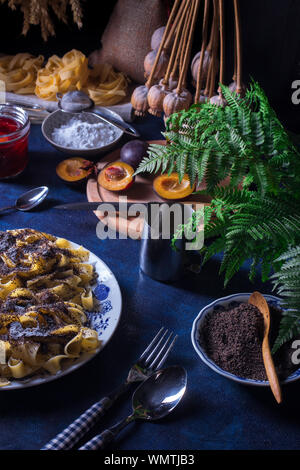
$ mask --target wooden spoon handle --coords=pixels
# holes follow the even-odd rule
[[[263,341],[262,350],[263,359],[266,372],[272,392],[278,404],[282,402],[282,396],[281,389],[275,368],[274,364],[269,345],[268,337],[265,337]]]
[[[261,293],[255,291],[251,294],[249,298],[248,303],[254,305],[260,311],[263,316],[264,320],[264,336],[262,346],[262,350],[263,360],[268,380],[269,380],[270,387],[275,398],[278,404],[282,402],[282,396],[281,389],[275,368],[273,360],[270,349],[269,341],[270,319],[270,313],[268,304],[266,300]]]

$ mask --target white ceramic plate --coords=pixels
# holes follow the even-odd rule
[[[122,302],[120,289],[117,281],[114,275],[105,263],[93,253],[90,252],[89,263],[94,265],[98,276],[97,282],[92,288],[94,293],[100,304],[99,312],[93,315],[92,326],[98,333],[101,344],[96,354],[100,352],[112,337],[118,325],[121,314]],[[51,375],[47,373],[33,375],[32,377],[26,377],[20,380],[12,380],[10,385],[4,387],[0,387],[0,391],[26,388],[38,385],[55,380],[76,370],[96,355],[84,353],[68,367],[59,371],[56,375]],[[80,245],[70,242],[74,248],[79,248]]]
[[[227,378],[245,385],[264,386],[262,387],[270,386],[268,381],[257,380],[240,377],[228,372],[221,368],[216,364],[207,356],[205,351],[199,343],[198,335],[206,315],[216,309],[219,309],[223,307],[227,309],[228,307],[232,308],[243,302],[247,303],[250,295],[250,293],[239,293],[217,299],[203,308],[194,320],[191,335],[191,339],[195,350],[202,361],[215,372]],[[274,295],[263,294],[269,305],[273,305],[276,307],[280,308],[280,299]],[[282,382],[283,383],[289,383],[299,379],[300,377],[300,367]]]

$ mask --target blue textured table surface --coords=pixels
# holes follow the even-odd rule
[[[65,186],[56,176],[55,167],[64,155],[54,150],[43,138],[39,126],[33,126],[30,138],[30,162],[25,172],[15,180],[0,183],[1,206],[9,205],[23,191],[38,185],[48,185],[50,189],[49,203],[29,213],[7,212],[0,217],[0,230],[28,227],[48,232],[81,244],[104,260],[115,274],[120,285],[123,298],[123,309],[121,321],[115,334],[106,348],[86,365],[69,375],[45,385],[17,391],[2,391],[0,403],[0,449],[39,449],[88,407],[118,385],[125,377],[128,368],[157,330],[164,325],[179,334],[179,338],[167,364],[182,364],[188,371],[188,388],[182,404],[167,418],[160,422],[135,424],[123,431],[120,438],[110,449],[298,449],[300,436],[299,417],[299,401],[300,383],[294,383],[284,388],[284,404],[277,406],[269,390],[246,387],[232,382],[216,374],[200,361],[191,344],[190,335],[193,320],[201,308],[216,298],[233,293],[251,291],[255,289],[270,293],[270,285],[262,286],[258,281],[254,286],[247,280],[247,269],[241,271],[232,281],[227,289],[223,289],[222,279],[218,276],[219,258],[212,259],[198,275],[189,273],[179,282],[167,285],[152,280],[140,272],[138,262],[139,242],[131,240],[99,240],[96,236],[96,225],[98,221],[92,212],[60,212],[50,208],[54,201],[58,203],[86,200],[85,192]],[[127,414],[131,410],[130,396],[126,396],[99,423],[94,432],[98,432]],[[139,127],[144,139],[160,139],[161,121],[149,116]]]

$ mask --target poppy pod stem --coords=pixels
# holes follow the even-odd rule
[[[219,8],[220,28],[220,66],[219,79],[219,83],[222,84],[224,83],[224,61],[225,57],[224,50],[225,42],[224,21],[224,5],[223,0],[219,0]],[[222,95],[222,90],[220,86],[218,88],[218,92],[221,97]]]
[[[175,39],[173,45],[167,69],[164,77],[161,82],[157,85],[152,85],[148,93],[149,113],[159,117],[163,109],[163,102],[165,97],[169,92],[169,80],[177,49],[184,22],[186,12],[188,8],[189,0],[185,0],[181,5],[179,9],[174,23],[170,31],[174,30],[174,25],[177,26]]]
[[[137,116],[144,116],[149,108],[148,97],[148,92],[153,83],[157,66],[162,52],[163,51],[165,42],[170,30],[172,24],[176,15],[178,8],[180,5],[181,0],[175,0],[175,2],[170,15],[158,50],[154,61],[153,66],[148,79],[145,85],[140,86],[135,89],[131,97],[131,103],[134,109]]]
[[[179,76],[183,68],[184,57],[188,46],[188,35],[190,27],[190,25],[192,17],[192,1],[194,0],[187,0],[189,9],[187,10],[186,15],[186,16],[183,28],[181,46],[180,54],[179,59]]]
[[[218,31],[219,27],[219,17],[218,4],[218,0],[214,0],[214,19],[215,23],[214,34],[213,44],[212,57],[211,63],[212,65],[210,81],[209,94],[209,98],[213,97],[215,85],[215,79],[217,71],[217,64],[216,66],[217,55],[218,41],[219,35]]]
[[[165,43],[165,48],[169,48],[173,38],[178,25],[181,20],[182,16],[184,15],[184,11],[186,7],[187,0],[182,0],[181,4],[179,8],[173,24],[171,28]]]
[[[167,117],[176,112],[188,109],[192,101],[192,96],[190,92],[184,88],[188,66],[188,62],[190,57],[191,52],[192,40],[194,32],[200,0],[189,0],[190,9],[187,14],[185,26],[185,36],[182,41],[182,54],[183,60],[179,75],[178,85],[176,89],[170,93],[168,93],[164,99],[163,107],[166,117]]]
[[[192,6],[190,12],[189,24],[190,24],[189,32],[187,41],[187,45],[182,66],[180,73],[178,84],[176,91],[177,94],[180,94],[182,90],[183,84],[186,78],[188,67],[188,62],[190,58],[192,45],[192,41],[194,33],[196,22],[198,12],[199,8],[200,0],[192,0]]]
[[[215,82],[215,73],[216,73],[215,69],[216,51],[217,43],[216,39],[218,36],[218,30],[217,32],[218,24],[218,13],[216,0],[214,0],[213,3],[214,8],[213,19],[210,38],[209,44],[207,48],[207,52],[211,55],[212,54],[209,64],[208,75],[207,74],[206,86],[204,91],[204,95],[211,97],[213,93],[213,90]]]
[[[175,0],[175,2],[172,10],[170,15],[163,35],[157,54],[149,77],[146,83],[146,87],[149,89],[152,85],[155,72],[161,53],[164,47],[164,45],[170,31],[170,29],[176,15],[176,13],[180,4],[181,0]]]
[[[197,103],[199,102],[200,93],[202,84],[202,70],[204,58],[207,42],[208,24],[209,10],[209,0],[205,0],[204,11],[203,27],[202,36],[202,44],[197,75],[197,82],[196,89],[195,98],[194,102]]]
[[[163,81],[163,84],[168,85],[170,76],[173,70],[173,67],[176,59],[176,55],[180,44],[180,39],[183,32],[185,19],[186,19],[187,12],[188,10],[189,2],[185,0],[183,3],[184,7],[179,21],[174,42],[167,71],[165,77]]]
[[[242,92],[242,59],[241,38],[241,34],[240,15],[239,2],[238,0],[234,0],[234,8],[235,20],[236,52],[237,67],[236,76],[236,80],[237,84],[236,89],[236,93],[241,94]]]

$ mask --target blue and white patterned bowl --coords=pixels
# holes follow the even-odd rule
[[[216,309],[220,309],[221,307],[228,308],[234,308],[240,303],[244,302],[247,303],[250,295],[250,293],[239,293],[217,299],[202,309],[194,320],[191,335],[192,343],[196,352],[204,363],[214,371],[227,378],[245,385],[264,386],[269,386],[269,382],[260,380],[249,379],[237,376],[222,369],[208,357],[199,342],[199,330],[201,330],[206,315]],[[269,305],[273,305],[280,308],[280,298],[267,294],[263,294]],[[282,382],[283,383],[289,383],[299,379],[300,377],[300,367]]]

